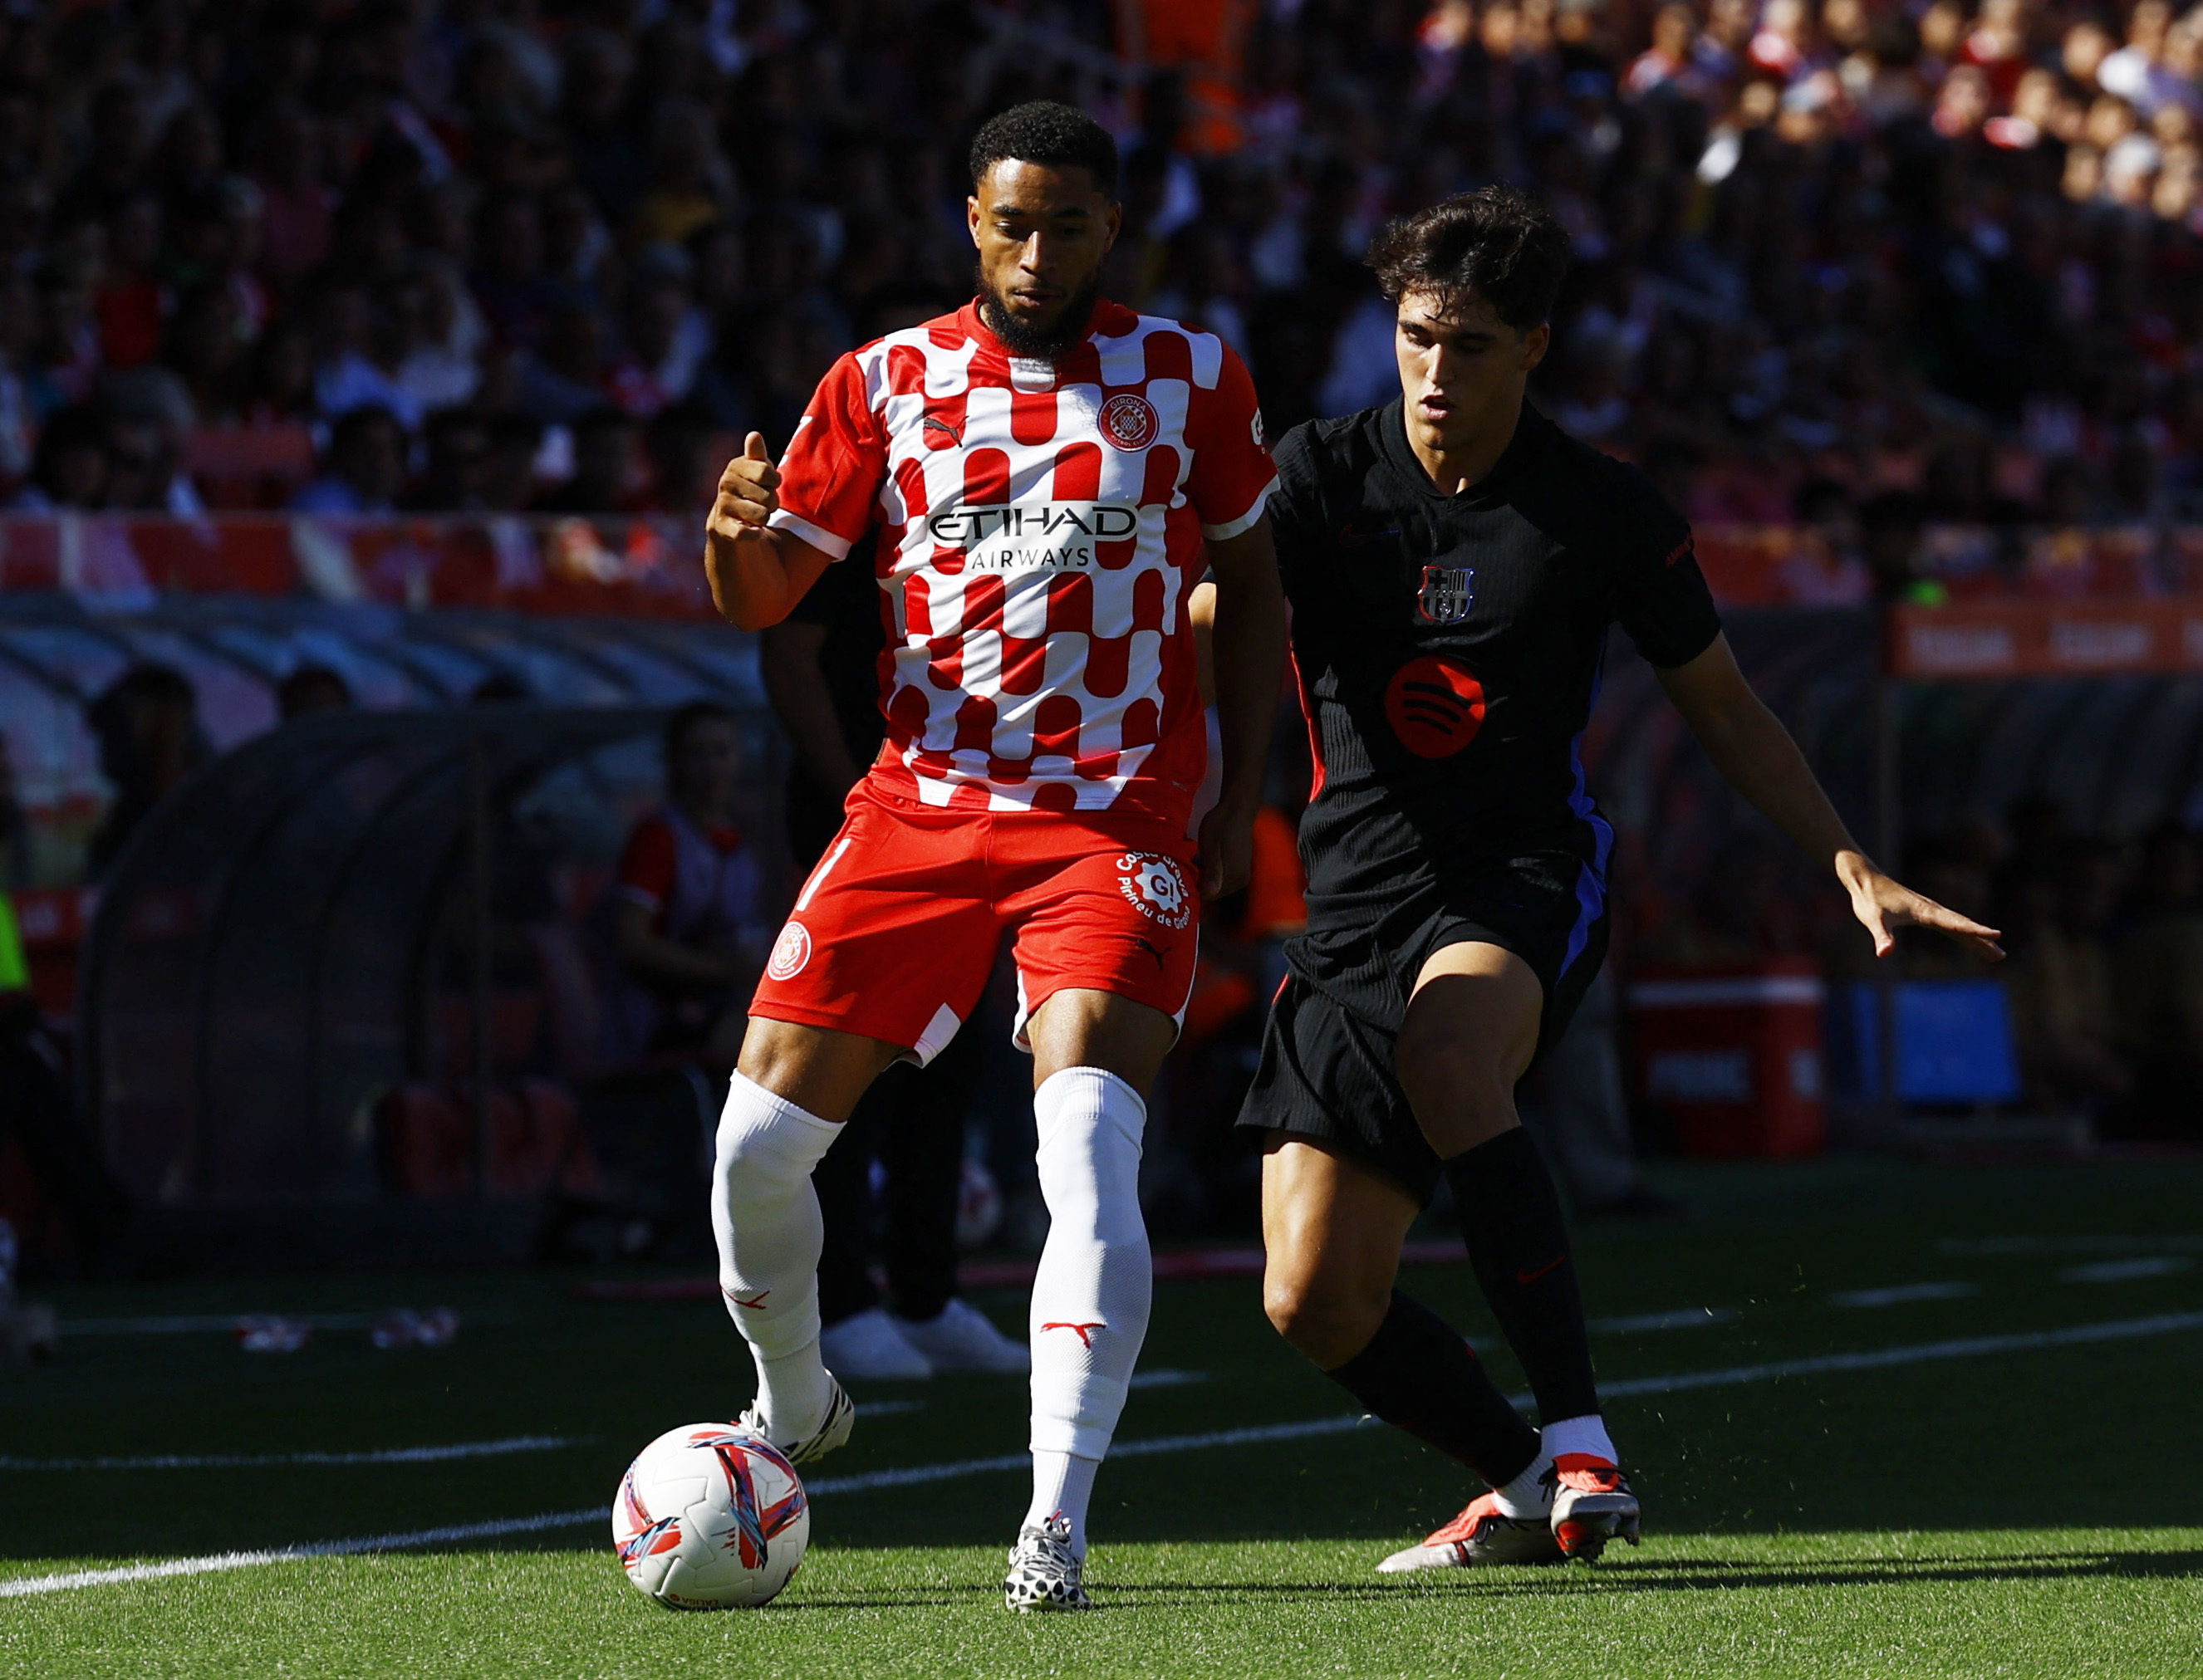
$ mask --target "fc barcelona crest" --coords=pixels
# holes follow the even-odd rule
[[[1437,624],[1457,624],[1468,619],[1473,602],[1474,567],[1423,566],[1418,599],[1418,615],[1426,622]]]

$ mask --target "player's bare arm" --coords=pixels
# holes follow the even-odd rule
[[[1662,685],[1726,780],[1810,854],[1830,866],[1850,898],[1853,913],[1873,936],[1877,957],[1893,950],[1893,928],[1911,924],[1949,934],[1990,961],[2003,958],[1999,933],[1905,887],[1871,862],[1843,823],[1791,735],[1744,678],[1724,634],[1685,665],[1658,671]]]
[[[762,434],[753,431],[747,438],[743,454],[729,463],[722,475],[706,525],[705,568],[717,609],[739,628],[753,632],[786,618],[832,558],[790,531],[772,528],[767,522],[778,507],[779,472],[770,459]]]
[[[1215,582],[1203,606],[1210,622],[1208,657],[1222,746],[1222,782],[1219,802],[1200,825],[1199,848],[1202,893],[1210,898],[1243,887],[1251,869],[1252,826],[1257,811],[1285,656],[1288,618],[1269,523],[1266,517],[1237,536],[1209,541],[1208,551]]]
[[[766,628],[759,637],[760,674],[772,704],[800,763],[818,788],[841,797],[861,778],[865,768],[850,751],[835,713],[833,697],[819,659],[828,634],[824,625],[800,620],[786,620]]]

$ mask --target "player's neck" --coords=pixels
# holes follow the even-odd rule
[[[1503,419],[1471,434],[1444,439],[1418,421],[1411,412],[1403,416],[1409,448],[1435,485],[1448,494],[1456,494],[1473,487],[1491,474],[1513,440],[1521,423],[1522,404],[1519,398],[1510,406],[1502,407]]]

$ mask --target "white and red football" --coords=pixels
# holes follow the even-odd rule
[[[807,1547],[811,1521],[807,1498],[796,1471],[785,1457],[763,1438],[731,1424],[706,1423],[672,1429],[644,1447],[623,1477],[611,1513],[616,1553],[630,1583],[664,1606],[688,1609],[758,1607],[772,1600],[794,1576]]]

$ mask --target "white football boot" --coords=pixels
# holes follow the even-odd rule
[[[1005,1335],[985,1315],[960,1299],[952,1299],[935,1318],[919,1321],[896,1317],[892,1322],[905,1341],[924,1356],[936,1371],[1026,1374],[1031,1368],[1028,1345]]]
[[[809,1435],[791,1440],[777,1439],[767,1430],[760,1407],[753,1404],[741,1413],[736,1427],[765,1438],[792,1464],[812,1462],[845,1444],[852,1431],[857,1410],[839,1382],[830,1376],[831,1393],[825,1417],[818,1427]]]
[[[824,1328],[819,1343],[822,1359],[833,1372],[852,1378],[876,1380],[918,1380],[930,1376],[936,1365],[906,1335],[902,1327],[883,1309],[876,1307],[856,1313]]]
[[[1436,1569],[1561,1563],[1565,1556],[1544,1514],[1525,1518],[1512,1517],[1500,1509],[1496,1494],[1486,1493],[1471,1502],[1458,1517],[1417,1544],[1390,1555],[1377,1565],[1379,1572],[1403,1572]]]
[[[1020,1612],[1089,1610],[1096,1607],[1082,1585],[1083,1561],[1071,1550],[1069,1522],[1059,1514],[1043,1524],[1024,1527],[1009,1557],[1009,1571],[1003,1587],[1007,1608]]]

